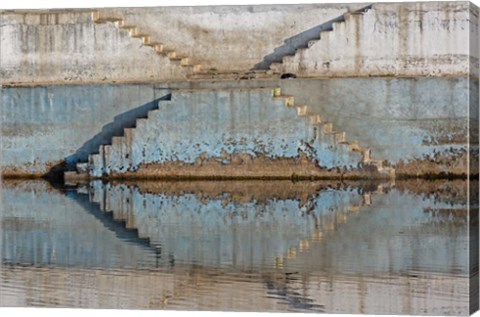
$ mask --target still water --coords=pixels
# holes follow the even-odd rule
[[[80,307],[101,308],[212,310],[325,312],[339,313],[468,315],[469,281],[469,252],[467,183],[462,181],[375,183],[290,182],[286,181],[104,183],[98,181],[76,186],[54,186],[42,181],[3,181],[1,195],[1,233],[0,306]]]

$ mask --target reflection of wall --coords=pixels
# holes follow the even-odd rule
[[[403,273],[414,272],[435,272],[451,274],[469,274],[468,236],[467,231],[468,222],[467,215],[468,211],[466,203],[435,202],[435,198],[422,195],[417,196],[393,190],[387,194],[372,196],[372,204],[361,208],[357,214],[351,215],[344,221],[338,223],[330,231],[324,231],[320,240],[309,243],[309,252],[297,252],[296,256],[285,257],[283,267],[288,270],[295,270],[300,267],[317,265],[329,271],[359,273],[399,272]]]
[[[295,199],[295,184],[286,186],[284,191],[277,188],[273,199],[260,199],[254,186],[240,186],[240,191],[220,185],[226,192],[217,189],[186,186],[183,194],[180,183],[170,187],[112,185],[102,186],[97,182],[64,195],[41,182],[2,183],[2,209],[0,215],[2,227],[2,255],[0,304],[6,306],[50,306],[118,308],[168,308],[266,310],[310,310],[331,312],[464,314],[468,304],[468,241],[464,189],[461,183],[430,183],[426,193],[411,193],[421,187],[400,184],[399,188],[362,197],[355,187],[323,189],[306,200]],[[250,201],[233,195],[251,190]],[[276,182],[258,182],[260,189],[266,190]],[[278,266],[278,254],[283,255],[283,264]],[[155,251],[155,246],[161,246],[160,259]],[[289,252],[298,245],[295,254]]]
[[[113,212],[113,219],[125,220],[127,228],[136,228],[140,237],[149,238],[152,245],[161,245],[162,253],[174,255],[176,263],[196,263],[209,266],[258,267],[274,267],[276,257],[283,255],[289,248],[297,245],[299,241],[313,235],[314,231],[325,227],[334,221],[337,215],[348,213],[348,207],[362,204],[362,196],[355,192],[346,190],[326,190],[318,192],[302,205],[296,198],[274,198],[259,202],[255,200],[240,202],[232,201],[233,195],[227,192],[215,197],[204,197],[202,192],[168,195],[161,193],[152,194],[140,192],[137,188],[123,185],[105,186],[99,181],[95,181],[91,193],[93,201],[99,203],[102,210]]]
[[[2,208],[0,213],[2,242],[1,249],[2,259],[4,263],[64,266],[97,267],[135,267],[155,263],[155,253],[144,245],[135,243],[132,235],[114,227],[109,228],[75,201],[56,191],[43,182],[23,182],[12,186],[2,182]],[[134,242],[126,242],[127,238]]]
[[[28,182],[4,186],[3,206],[8,206],[2,212],[3,257],[5,262],[111,267],[124,266],[155,266],[157,255],[166,266],[173,260],[176,265],[195,262],[200,265],[245,268],[252,267],[278,268],[278,257],[283,257],[283,267],[302,271],[331,270],[367,272],[403,272],[411,270],[446,272],[466,272],[468,265],[467,254],[463,247],[467,242],[465,218],[461,216],[465,203],[435,202],[434,197],[392,191],[384,194],[372,194],[367,200],[354,189],[322,190],[302,202],[289,194],[257,202],[240,200],[227,192],[215,197],[200,189],[189,193],[182,193],[181,189],[175,194],[145,192],[136,186],[114,185],[101,186],[100,182],[94,182],[89,197],[85,194],[68,193],[71,199],[50,189],[43,183]],[[459,210],[453,221],[446,221],[449,210]],[[289,250],[300,246],[294,258],[289,257]],[[155,246],[160,246],[160,254],[156,254]],[[259,184],[259,188],[274,183]],[[347,259],[356,259],[354,264]]]

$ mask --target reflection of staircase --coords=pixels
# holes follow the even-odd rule
[[[291,64],[298,60],[301,55],[307,50],[311,48],[312,46],[321,44],[321,39],[328,36],[332,36],[332,32],[341,25],[345,23],[349,16],[358,15],[362,15],[373,7],[369,5],[353,12],[348,12],[344,14],[338,18],[332,23],[331,27],[325,29],[318,33],[318,37],[313,38],[309,40],[306,47],[300,47],[296,48],[295,53],[291,54],[287,54],[282,57],[282,62],[275,62],[270,64],[270,73],[279,74],[290,72],[294,72],[296,71],[285,66]]]
[[[284,256],[280,256],[275,259],[275,267],[279,269],[283,268],[285,261],[292,260],[296,258],[299,253],[307,251],[316,243],[321,243],[326,236],[333,233],[341,225],[347,222],[347,219],[353,215],[355,215],[361,211],[362,207],[370,206],[372,202],[372,195],[383,194],[385,190],[385,185],[379,185],[374,192],[365,192],[362,196],[362,201],[358,204],[349,206],[346,210],[340,210],[330,222],[324,223],[319,223],[316,219],[314,232],[311,236],[300,241],[297,246],[289,248]],[[388,184],[387,188],[394,184]]]
[[[114,23],[119,29],[128,31],[131,37],[141,39],[144,46],[150,46],[157,54],[161,56],[166,57],[173,63],[177,64],[187,71],[187,75],[192,75],[201,71],[202,70],[201,65],[197,64],[192,64],[190,59],[185,56],[179,55],[176,51],[168,49],[165,45],[159,42],[151,41],[151,36],[148,34],[142,33],[138,27],[134,25],[126,25],[124,18],[112,17],[100,17],[100,11],[92,11],[92,18],[93,22],[98,24],[103,23]]]
[[[301,152],[315,165],[328,168],[343,167],[363,167],[389,177],[394,176],[394,169],[383,166],[383,162],[370,159],[370,150],[359,146],[354,142],[347,142],[345,132],[333,130],[332,124],[324,121],[318,114],[310,113],[306,105],[295,105],[293,97],[281,95],[280,88],[270,89],[251,89],[180,91],[172,94],[172,101],[162,101],[161,109],[149,110],[147,118],[137,118],[135,128],[124,128],[124,136],[114,136],[110,144],[100,146],[98,154],[89,155],[88,163],[77,164],[77,172],[67,172],[65,177],[76,178],[80,176],[96,178],[136,171],[141,164],[156,164],[182,161],[186,164],[193,164],[206,153],[210,153],[212,159],[220,161],[225,166],[232,166],[236,153],[258,154],[273,158],[282,157],[289,159],[297,157]],[[249,103],[252,114],[241,113],[235,110]],[[223,118],[212,120],[210,113],[217,113]],[[191,123],[186,119],[195,113],[196,122]],[[271,121],[270,125],[262,125],[262,120]],[[197,124],[198,128],[185,126]],[[295,107],[297,115],[293,112]]]
[[[286,253],[290,260],[295,253],[309,248],[312,243],[321,239],[324,235],[334,231],[337,225],[346,222],[349,213],[357,213],[360,207],[371,204],[370,193],[366,193],[367,187],[357,189],[365,194],[360,195],[350,187],[340,190],[322,189],[310,196],[304,204],[300,204],[299,198],[285,198],[279,197],[260,203],[253,198],[249,201],[235,202],[235,193],[229,190],[209,199],[201,189],[192,193],[167,194],[163,192],[151,193],[142,192],[142,182],[135,185],[113,184],[94,181],[88,185],[77,189],[79,193],[88,194],[89,200],[111,219],[112,223],[119,224],[142,240],[147,242],[150,247],[160,246],[163,254],[172,254],[179,263],[193,260],[204,259],[206,263],[216,263],[220,259],[223,263],[242,264],[262,262],[267,259],[266,264],[276,262],[278,267],[283,261],[282,255]],[[262,183],[258,183],[259,188],[251,188],[253,194],[263,187]],[[384,192],[380,184],[376,192]],[[289,197],[289,193],[284,194]]]
[[[273,97],[284,99],[287,106],[296,108],[298,116],[304,116],[309,118],[312,128],[312,140],[320,139],[322,141],[329,137],[329,144],[335,144],[346,147],[349,151],[358,152],[362,154],[362,163],[366,166],[373,166],[381,173],[394,177],[395,173],[394,168],[385,166],[382,160],[373,160],[371,156],[371,149],[360,147],[356,141],[350,142],[346,141],[346,133],[343,131],[334,131],[332,123],[326,121],[319,115],[314,113],[310,113],[307,105],[295,105],[294,98],[293,96],[286,96],[281,94],[281,89],[276,87],[273,91]]]

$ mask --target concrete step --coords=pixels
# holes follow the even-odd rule
[[[307,48],[310,48],[314,45],[320,40],[318,39],[314,39],[316,40],[312,40],[308,41]]]
[[[147,113],[147,118],[145,119],[142,120],[148,120],[150,118],[156,114],[154,113],[158,113],[159,111],[158,107],[157,109],[149,110]],[[137,120],[141,120],[143,119],[139,119]]]
[[[296,106],[297,111],[297,115],[300,116],[307,116],[307,112],[308,108],[306,105],[299,105],[301,106]]]
[[[124,137],[128,139],[131,139],[133,136],[135,129],[136,128],[125,128],[124,131]]]
[[[119,22],[124,20],[120,18],[108,17],[101,17],[103,18],[98,18],[94,20],[95,23],[104,24],[102,23],[107,23],[109,22],[114,23]]]
[[[332,133],[333,131],[333,124],[329,122],[327,122],[323,124],[323,131],[326,133]]]
[[[330,36],[331,32],[332,34],[333,29],[324,29],[326,30],[322,30],[320,33],[320,38],[323,40],[329,36]]]
[[[116,136],[112,137],[111,145],[114,147],[116,147],[121,146],[121,145],[123,141],[123,137],[119,136]]]
[[[362,147],[361,151],[363,158],[363,162],[368,164],[369,163],[372,161],[371,158],[371,150],[369,149],[363,149]]]
[[[128,31],[130,36],[133,37],[138,33],[138,28],[136,27],[123,27],[122,29],[126,30]]]
[[[334,138],[334,142],[337,144],[346,142],[346,133],[342,131],[338,132],[339,131],[335,131],[330,134],[332,134]]]
[[[301,55],[305,53],[309,48],[300,48],[296,49],[296,55]]]
[[[177,56],[175,57],[169,57],[170,61],[174,62],[178,62],[180,66],[189,66],[189,59],[186,57]]]
[[[275,96],[274,99],[279,99],[284,101],[285,106],[289,107],[293,107],[294,105],[294,97],[292,96],[286,96],[280,95],[282,96]]]
[[[164,49],[164,45],[162,43],[158,42],[153,42],[151,41],[147,43],[143,43],[147,46],[150,46],[154,48],[157,53],[162,53]]]
[[[166,56],[170,59],[174,59],[178,56],[177,55],[176,51],[170,50],[168,51],[166,51],[164,52]]]
[[[320,115],[316,114],[314,115],[310,115],[310,123],[313,124],[318,124],[322,122]]]
[[[92,10],[91,13],[91,18],[93,22],[96,22],[99,18],[100,20],[100,12],[96,10]]]
[[[121,27],[125,26],[125,20],[123,19],[119,19],[118,21],[114,22],[115,24],[118,28],[123,28]]]
[[[352,141],[354,142],[349,142],[348,144],[350,152],[351,151],[356,151],[360,152],[360,147],[356,141]]]
[[[274,72],[272,73],[282,73],[284,68],[282,67],[284,67],[283,63],[273,62],[275,63],[271,63],[269,67],[270,70]]]
[[[273,88],[272,91],[272,97],[280,97],[281,95],[281,88],[279,87],[275,87],[277,88]]]
[[[81,174],[86,173],[87,175],[89,170],[89,166],[88,162],[80,162],[76,164],[76,168],[77,172]]]
[[[202,67],[200,64],[193,65],[189,64],[185,65],[180,65],[186,68],[189,68],[191,73],[194,74],[201,74],[203,72],[203,68]]]
[[[282,59],[282,63],[285,64],[289,64],[293,63],[295,58],[295,54],[293,55],[285,55]]]
[[[147,119],[141,118],[137,119],[136,118],[136,123],[135,125],[137,130],[140,131],[144,131],[145,128],[147,124]]]
[[[379,160],[371,160],[369,164],[374,166],[379,170],[384,168],[384,166],[383,161]]]
[[[344,26],[345,22],[343,21],[341,22],[333,22],[332,25],[333,30],[336,30]]]
[[[127,29],[125,30],[134,29],[138,28],[134,25],[128,25],[124,24],[118,27],[121,29]]]
[[[143,44],[148,44],[150,41],[150,36],[151,35],[138,33],[131,36],[134,38],[138,38],[142,39]]]

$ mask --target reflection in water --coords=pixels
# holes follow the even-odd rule
[[[160,182],[104,184],[98,180],[87,185],[55,189],[45,182],[24,181],[3,183],[1,222],[1,248],[2,256],[0,302],[1,306],[47,306],[109,308],[151,308],[273,311],[307,311],[345,313],[435,314],[468,314],[468,249],[467,184],[461,181],[384,184],[336,184],[317,182],[258,181],[242,182]]]

